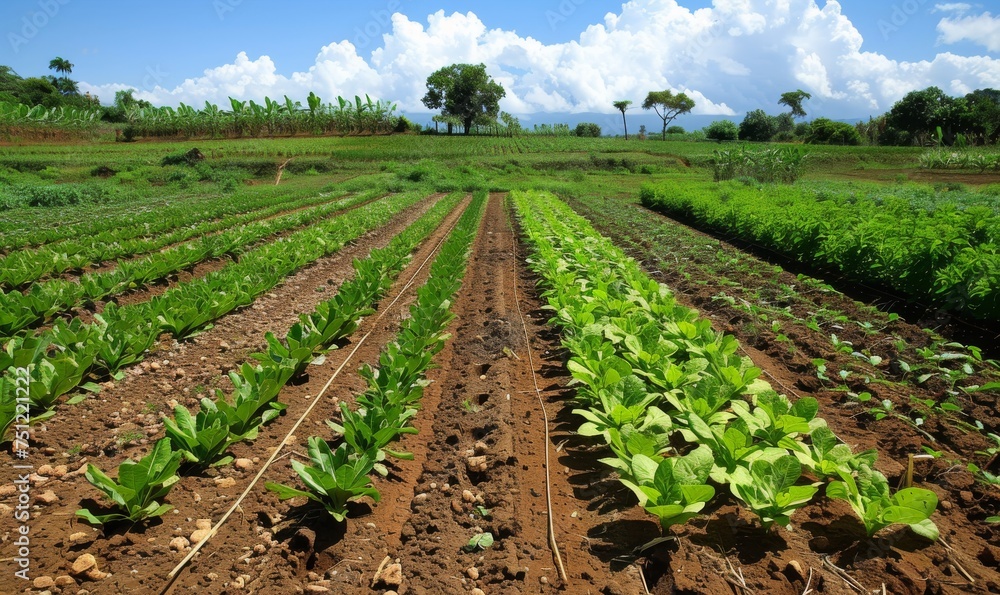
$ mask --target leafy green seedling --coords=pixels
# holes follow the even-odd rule
[[[491,532],[486,532],[482,533],[479,533],[473,536],[463,548],[466,552],[473,552],[490,548],[494,543],[494,538]]]
[[[118,469],[118,481],[112,480],[93,464],[89,464],[85,475],[88,481],[114,502],[122,512],[103,515],[95,515],[88,509],[79,509],[76,514],[92,524],[99,525],[116,521],[129,520],[134,522],[163,515],[174,507],[158,503],[180,479],[176,473],[183,453],[171,451],[169,439],[160,439],[151,452],[137,463],[130,460],[121,463]]]
[[[929,490],[918,488],[905,488],[890,496],[888,482],[884,475],[866,465],[860,465],[855,477],[850,471],[840,471],[841,481],[833,481],[827,486],[826,493],[828,497],[846,500],[861,520],[869,537],[883,528],[893,524],[908,524],[914,532],[933,541],[938,539],[939,533],[937,527],[929,518],[936,508],[938,500],[936,494]]]
[[[309,489],[309,492],[268,481],[266,488],[276,493],[281,500],[296,497],[304,497],[321,504],[337,522],[345,522],[348,511],[346,507],[347,503],[368,496],[377,503],[380,499],[380,493],[372,486],[368,474],[372,471],[374,463],[368,456],[363,454],[352,459],[346,445],[342,444],[334,452],[321,437],[313,436],[309,438],[308,453],[313,465],[308,466],[296,460],[292,460],[292,466]]]

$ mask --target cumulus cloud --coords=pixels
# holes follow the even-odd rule
[[[991,52],[1000,52],[1000,16],[994,17],[988,11],[981,14],[955,17],[945,17],[937,24],[937,29],[940,34],[938,39],[939,43],[950,44],[962,41],[968,41],[987,48]],[[966,11],[971,7],[964,5]],[[956,5],[943,5],[947,6],[958,6]]]
[[[501,29],[490,29],[474,12],[447,14],[440,10],[421,21],[398,12],[391,17],[391,30],[382,36],[381,46],[363,54],[351,41],[337,41],[321,48],[308,71],[283,74],[267,55],[252,59],[241,52],[231,64],[211,68],[171,89],[154,86],[136,94],[156,104],[201,104],[206,100],[228,105],[228,96],[250,99],[288,95],[299,100],[313,90],[323,98],[361,94],[397,101],[404,111],[426,111],[420,102],[429,73],[452,62],[485,63],[489,72],[508,92],[500,108],[519,115],[540,112],[612,112],[611,101],[624,98],[640,103],[648,91],[666,89],[686,93],[696,101],[695,114],[732,115],[758,108],[775,111],[780,93],[801,88],[813,94],[810,111],[833,117],[860,116],[885,110],[908,91],[936,85],[956,93],[964,89],[1000,87],[1000,61],[989,57],[943,53],[928,61],[906,62],[863,50],[863,38],[836,1],[798,0],[714,0],[712,7],[692,10],[673,0],[631,0],[569,42],[548,44]],[[941,22],[962,21],[962,30],[985,43],[1000,44],[998,21],[986,13],[965,24],[967,17],[945,18]],[[125,86],[80,84],[81,90],[108,96]],[[937,4],[939,10],[959,11],[964,4]]]

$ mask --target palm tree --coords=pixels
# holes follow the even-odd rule
[[[613,102],[613,106],[621,112],[623,117],[623,122],[625,133],[625,140],[628,140],[627,127],[627,122],[625,117],[625,113],[629,105],[633,102],[630,100],[620,100]]]
[[[69,80],[66,75],[72,72],[74,65],[64,58],[56,57],[50,61],[49,68],[63,75],[57,82],[53,78],[53,82],[64,95],[74,94],[78,92],[75,83]]]

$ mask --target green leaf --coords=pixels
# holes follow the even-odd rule
[[[484,550],[490,548],[494,543],[494,538],[491,532],[485,532],[474,535],[463,548],[467,551],[472,552],[479,550]]]

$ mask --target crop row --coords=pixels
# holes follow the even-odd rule
[[[788,525],[794,511],[809,503],[822,487],[827,497],[845,499],[856,512],[870,535],[894,523],[908,524],[919,534],[936,540],[938,532],[930,517],[938,502],[934,492],[908,487],[891,495],[886,477],[873,469],[876,451],[855,453],[837,438],[818,414],[818,401],[808,396],[793,402],[758,378],[761,372],[737,354],[738,344],[734,337],[714,332],[709,321],[676,302],[668,289],[645,274],[638,265],[565,205],[549,194],[514,192],[513,196],[524,230],[533,249],[530,265],[539,276],[555,324],[562,328],[563,344],[572,356],[566,365],[578,385],[577,398],[582,407],[574,411],[586,420],[577,431],[583,436],[601,437],[615,456],[601,460],[615,469],[646,510],[657,517],[664,529],[694,517],[715,496],[716,487],[725,488],[759,517],[763,526]]]
[[[38,222],[34,225],[24,225],[24,221],[32,212],[45,213],[52,209],[22,209],[10,224],[4,223],[0,228],[0,249],[8,250],[21,249],[57,242],[65,242],[60,251],[71,254],[105,244],[110,245],[125,242],[133,238],[157,236],[167,231],[231,215],[244,213],[273,205],[294,201],[314,195],[314,191],[302,190],[291,192],[271,186],[247,189],[229,196],[215,197],[206,202],[204,196],[159,196],[140,201],[140,205],[130,204],[126,210],[120,205],[93,205],[80,209],[78,221],[66,222],[65,216],[48,223]]]
[[[736,184],[675,183],[644,187],[640,193],[643,206],[693,222],[698,226],[749,241],[810,266],[830,267],[856,280],[890,287],[925,304],[988,320],[1000,319],[1000,215],[984,206],[959,207],[942,201],[932,210],[916,207],[902,198],[860,196],[844,187],[839,193],[800,187],[750,187]]]
[[[418,413],[424,387],[428,384],[425,376],[434,355],[441,350],[449,336],[444,331],[454,316],[450,311],[451,299],[461,285],[471,244],[475,237],[486,202],[486,193],[478,193],[444,244],[431,267],[429,280],[417,291],[417,298],[410,308],[410,314],[394,342],[389,344],[381,353],[377,369],[365,365],[360,372],[367,382],[368,389],[356,398],[357,407],[353,410],[342,401],[340,422],[327,421],[339,442],[333,450],[324,438],[312,435],[308,440],[308,452],[311,464],[293,461],[292,465],[308,490],[303,490],[269,481],[267,488],[277,493],[280,498],[305,497],[322,505],[337,522],[346,520],[348,502],[368,497],[377,502],[381,496],[370,480],[372,471],[384,476],[389,472],[383,462],[389,457],[405,460],[412,459],[412,454],[389,448],[401,435],[418,433],[409,421]]]
[[[160,502],[180,477],[176,474],[182,462],[198,469],[227,464],[233,459],[225,453],[233,443],[256,438],[260,427],[277,417],[287,406],[277,400],[279,392],[288,381],[302,374],[307,366],[337,341],[354,333],[361,318],[372,313],[375,302],[383,296],[405,265],[411,252],[444,218],[456,205],[461,196],[456,194],[441,200],[383,248],[371,251],[367,259],[354,261],[355,276],[341,285],[336,296],[318,305],[313,312],[301,315],[282,340],[266,333],[267,350],[250,356],[260,363],[245,363],[229,375],[233,385],[232,395],[228,397],[218,389],[213,398],[203,398],[197,413],[193,415],[185,406],[176,405],[173,417],[164,417],[166,438],[159,441],[148,455],[137,463],[128,459],[120,465],[115,481],[94,465],[88,465],[86,478],[118,506],[109,514],[96,514],[88,509],[80,509],[76,514],[94,525],[128,520],[133,522],[162,515],[172,507]],[[145,473],[135,474],[134,469],[142,469]]]
[[[263,245],[243,255],[241,259],[201,278],[180,284],[148,302],[122,307],[110,304],[89,325],[76,318],[69,322],[57,320],[52,329],[37,336],[20,336],[8,341],[0,357],[0,370],[27,367],[30,377],[30,401],[33,414],[50,415],[57,399],[81,384],[88,373],[117,375],[119,370],[142,360],[145,352],[164,331],[178,338],[184,338],[202,330],[214,320],[239,307],[245,306],[300,268],[322,257],[337,251],[347,242],[388,222],[396,213],[420,200],[419,193],[406,193],[372,203],[294,233],[279,241]]]
[[[111,232],[105,232],[94,237],[76,239],[42,246],[36,249],[26,249],[9,252],[0,262],[0,285],[7,289],[20,287],[48,276],[102,262],[151,252],[184,241],[267,218],[279,213],[330,202],[344,193],[340,192],[338,196],[318,195],[273,204],[273,200],[256,201],[246,204],[235,213],[209,213],[199,222],[185,222],[163,233],[113,239]]]
[[[24,329],[87,301],[94,301],[126,291],[144,287],[203,261],[224,256],[237,256],[264,239],[279,233],[316,222],[337,212],[371,199],[378,192],[371,192],[274,218],[255,221],[215,235],[205,235],[196,240],[132,261],[122,260],[114,270],[82,275],[77,282],[57,278],[34,284],[26,294],[16,291],[0,295],[0,336],[9,337]]]

